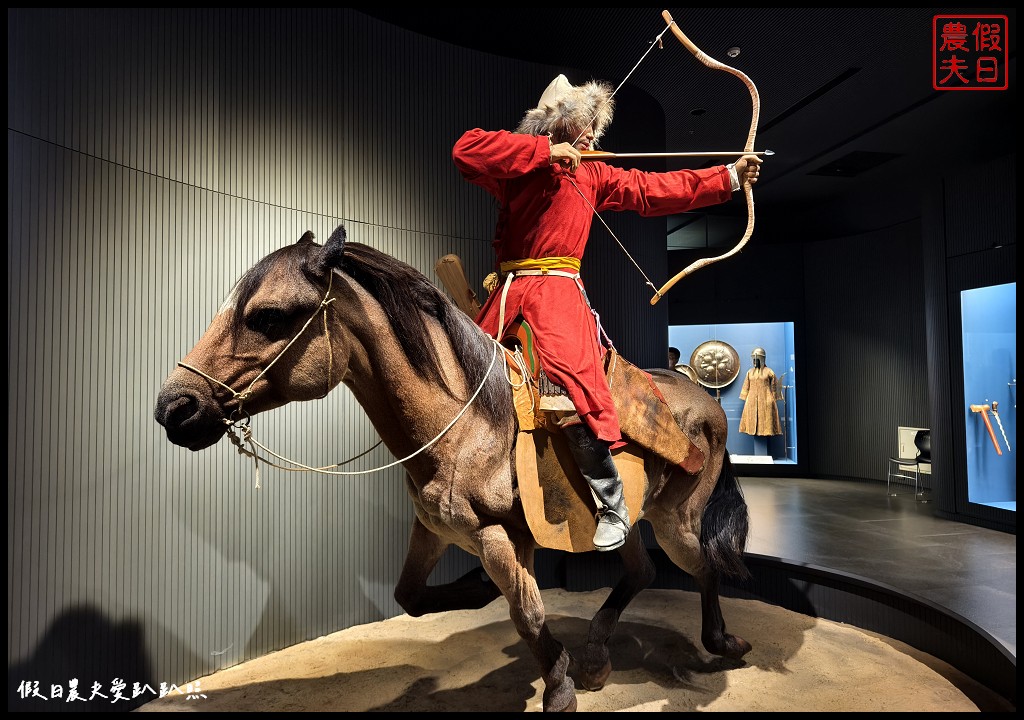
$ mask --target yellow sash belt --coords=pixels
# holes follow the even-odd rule
[[[551,258],[525,259],[500,263],[500,270],[505,275],[505,279],[500,302],[498,333],[499,337],[504,330],[505,308],[505,301],[511,282],[516,275],[548,275],[568,277],[574,280],[582,293],[582,288],[578,282],[581,263],[579,259],[571,257],[549,257]],[[564,271],[566,267],[571,268],[572,272]]]
[[[535,270],[558,269],[570,268],[578,272],[581,266],[580,259],[572,257],[551,257],[547,258],[532,259],[530,258],[514,261],[504,262],[500,264],[500,269],[502,273],[507,273],[511,271],[531,269]]]

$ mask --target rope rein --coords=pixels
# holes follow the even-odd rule
[[[324,330],[327,341],[328,361],[327,389],[321,398],[325,396],[330,389],[332,354],[330,350],[330,340],[326,316],[326,309],[336,298],[330,298],[333,284],[333,271],[330,276],[327,293],[314,313],[292,339],[272,361],[261,371],[257,375],[243,392],[238,392],[226,384],[192,366],[180,361],[177,364],[225,388],[232,393],[234,399],[239,399],[239,407],[232,413],[245,413],[242,409],[245,400],[251,396],[253,388],[258,380],[262,378],[290,348],[306,330],[320,311],[324,310]],[[228,424],[234,424],[225,419]]]
[[[312,467],[284,457],[272,451],[264,445],[253,439],[248,419],[230,424],[227,432],[232,442],[237,448],[239,453],[253,458],[256,475],[256,489],[260,489],[259,476],[259,461],[272,467],[291,472],[315,472],[320,474],[349,476],[369,474],[385,470],[408,461],[438,442],[456,423],[467,411],[482,390],[494,366],[497,356],[498,343],[492,339],[494,349],[488,370],[477,389],[458,413],[436,436],[414,452],[403,458],[373,469],[354,471],[331,470],[330,468],[339,467],[367,454],[383,442],[383,439],[366,451],[342,463],[320,467]],[[289,463],[296,467],[285,467],[259,456],[256,447],[281,461]],[[239,439],[232,431],[237,424],[243,436]]]
[[[221,420],[227,427],[226,432],[238,453],[253,458],[255,473],[255,489],[261,489],[260,474],[260,461],[272,467],[289,472],[313,472],[330,475],[360,475],[378,472],[408,461],[433,445],[443,437],[466,412],[482,390],[492,371],[498,355],[499,344],[491,337],[494,347],[488,369],[476,390],[456,416],[431,440],[410,455],[383,466],[367,470],[353,471],[336,471],[330,469],[345,465],[369,453],[383,443],[382,439],[365,451],[345,461],[322,467],[312,467],[287,458],[273,451],[253,438],[250,414],[244,410],[244,403],[251,395],[256,382],[266,374],[302,335],[322,310],[324,323],[324,333],[327,345],[327,377],[325,393],[317,399],[325,398],[332,388],[333,359],[326,308],[337,298],[330,297],[334,280],[332,271],[326,294],[315,312],[292,339],[265,368],[258,373],[245,390],[239,392],[220,380],[189,364],[179,361],[178,365],[228,390],[240,402],[229,418]],[[283,466],[259,455],[260,450],[283,462],[288,463],[294,467]]]

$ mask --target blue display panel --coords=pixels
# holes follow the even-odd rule
[[[964,386],[965,435],[968,487],[969,502],[1016,511],[1016,283],[961,291]]]
[[[701,353],[694,359],[694,352],[723,342],[735,351],[739,363],[734,379],[721,387],[710,387],[705,384],[705,389],[722,404],[729,422],[728,450],[735,464],[795,464],[797,460],[796,381],[793,322],[770,322],[766,323],[713,324],[670,326],[668,330],[669,346],[680,350],[680,364],[690,365],[703,360]],[[763,371],[752,377],[745,399],[741,397],[748,371],[754,366],[752,356],[755,347],[765,350],[764,366],[774,374],[774,399],[768,399],[764,393],[758,408],[763,416],[773,403],[778,412],[778,426],[769,429],[770,434],[761,434],[763,427],[751,432],[749,417],[754,408],[747,408],[748,403],[754,402],[759,383],[764,384],[766,375]],[[748,420],[740,430],[745,407],[748,411]],[[695,375],[700,376],[700,368],[693,368]]]

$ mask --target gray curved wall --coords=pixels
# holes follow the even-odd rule
[[[405,553],[412,512],[397,468],[356,478],[286,473],[264,467],[257,492],[253,465],[225,441],[197,455],[170,444],[152,417],[156,394],[166,375],[201,335],[236,279],[260,258],[311,229],[322,241],[341,222],[351,237],[412,263],[436,282],[432,265],[442,254],[457,253],[475,283],[490,270],[494,205],[487,195],[459,179],[449,155],[452,142],[469,127],[499,128],[516,121],[560,69],[530,66],[437,43],[346,10],[8,10],[8,625],[9,709],[30,709],[34,700],[11,696],[23,680],[67,687],[72,678],[109,689],[115,678],[142,685],[178,684],[293,643],[401,613],[391,596]],[[661,365],[667,344],[665,306],[651,309],[642,280],[607,236],[594,237],[584,270],[606,327],[624,355],[642,366]],[[341,387],[325,400],[283,408],[253,420],[256,437],[287,457],[322,466],[359,454],[379,439],[348,391]],[[665,223],[614,218],[615,232],[659,284],[666,278]],[[436,569],[434,581],[456,576],[476,562],[458,551]],[[395,458],[380,448],[359,462],[363,469],[387,464]],[[648,135],[663,138],[663,117],[645,112]],[[145,694],[109,709],[128,709],[152,697]],[[49,710],[69,709],[65,703],[38,703]]]

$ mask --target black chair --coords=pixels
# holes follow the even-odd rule
[[[887,478],[887,492],[889,496],[896,496],[900,494],[899,490],[903,485],[908,487],[912,480],[915,499],[921,502],[928,502],[921,476],[923,472],[930,475],[931,457],[930,429],[900,429],[905,430],[913,430],[914,434],[912,447],[903,441],[898,443],[899,448],[895,457],[890,457]]]
[[[931,457],[930,453],[931,449],[930,430],[921,430],[916,433],[914,443],[919,452],[917,459],[919,463],[931,463]]]

